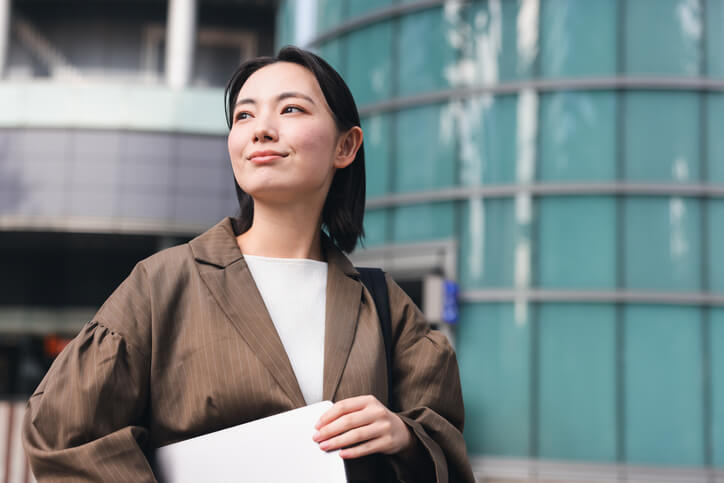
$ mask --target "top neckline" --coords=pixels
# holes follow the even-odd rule
[[[326,266],[327,262],[304,258],[291,258],[271,257],[255,255],[242,254],[245,259],[250,259],[254,260],[274,262],[285,263],[300,263],[321,264]]]

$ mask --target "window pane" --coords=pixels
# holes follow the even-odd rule
[[[443,203],[428,203],[397,207],[393,212],[393,240],[397,242],[411,242],[427,240],[436,240],[449,238],[453,236],[455,218],[454,217],[454,204],[450,202]]]
[[[397,142],[398,154],[396,158],[395,168],[396,192],[422,191],[454,185],[455,176],[454,147],[452,120],[452,112],[447,106],[431,105],[401,111],[397,115]]]
[[[115,190],[119,180],[119,173],[120,171],[119,160],[113,155],[118,153],[110,148],[109,151],[102,156],[97,156],[95,160],[83,159],[75,159],[72,163],[72,168],[69,174],[71,178],[70,182],[71,190],[82,189],[99,190],[97,189]]]
[[[112,191],[99,191],[85,188],[87,189],[75,189],[67,193],[69,208],[68,213],[70,216],[111,217],[115,214],[118,204],[116,194]]]
[[[275,39],[277,50],[281,47],[288,44],[293,44],[294,34],[295,36],[294,27],[295,0],[281,0],[276,18],[276,28]]]
[[[346,79],[355,99],[356,103],[360,106],[388,98],[392,91],[391,66],[392,22],[381,22],[351,33],[347,38],[349,57],[354,60],[348,63],[346,70]]]
[[[624,391],[625,399],[625,434],[626,462],[638,464],[655,464],[702,465],[704,461],[702,418],[703,373],[701,363],[701,315],[699,307],[651,306],[627,306],[624,311],[625,335],[624,353],[625,363]]]
[[[172,218],[185,223],[212,224],[227,215],[223,211],[222,200],[214,194],[206,194],[185,193],[174,196],[170,201],[171,205],[170,210]]]
[[[471,47],[469,52],[463,52],[463,60],[470,60],[474,66],[474,83],[493,84],[501,81],[531,78],[538,50],[538,27],[539,23],[537,1],[522,0],[524,1],[482,2],[472,2],[466,9],[470,24],[470,39],[462,39]],[[465,35],[458,30],[455,35]]]
[[[706,14],[705,18],[706,24],[706,41],[708,58],[707,59],[707,65],[708,75],[715,77],[724,77],[724,48],[720,48],[724,43],[724,29],[721,28],[724,23],[724,3],[720,0],[704,0],[705,4]]]
[[[711,359],[710,366],[711,367],[712,415],[713,466],[721,468],[724,467],[724,308],[719,307],[717,308],[712,308],[710,313],[711,327],[709,340]]]
[[[613,306],[590,304],[545,304],[540,307],[540,365],[539,448],[541,458],[598,461],[616,461],[616,389],[615,310]]]
[[[624,139],[625,179],[631,181],[697,182],[700,178],[699,96],[695,93],[665,92],[630,92],[625,95],[624,111],[626,127]]]
[[[139,192],[125,191],[121,192],[120,216],[124,218],[147,218],[159,220],[167,220],[171,215],[170,200],[166,193],[153,190],[149,192]]]
[[[617,16],[617,0],[598,0],[594,2],[582,2],[578,0],[549,0],[541,3],[542,13],[541,68],[543,77],[569,77],[616,74]]]
[[[699,75],[701,51],[701,39],[703,24],[701,8],[698,1],[684,0],[637,0],[623,2],[625,20],[625,71],[634,74],[663,74],[693,76]],[[655,11],[655,17],[651,16]]]
[[[527,320],[516,321],[514,306],[507,304],[467,304],[462,304],[461,317],[457,332],[457,352],[465,406],[465,437],[470,454],[517,456],[528,456],[530,433],[530,326]]]
[[[625,200],[624,257],[625,287],[633,289],[695,291],[700,290],[700,273],[701,267],[700,248],[701,224],[700,201],[673,197],[671,198],[633,198]]]
[[[708,201],[708,231],[710,239],[708,244],[708,263],[709,287],[710,291],[715,292],[724,293],[724,250],[721,249],[724,247],[724,199],[712,199]]]
[[[389,186],[390,156],[390,142],[391,119],[389,114],[380,114],[361,119],[364,139],[366,182],[366,196],[370,198],[387,194],[390,190]]]
[[[514,283],[515,249],[518,229],[515,219],[513,199],[473,199],[464,203],[461,223],[462,227],[461,242],[460,273],[461,284],[464,289],[480,287],[512,287]]]
[[[724,126],[724,94],[720,93],[707,94],[707,157],[708,164],[707,173],[708,181],[712,183],[724,183],[724,136],[721,135],[722,126]]]
[[[462,131],[460,151],[461,164],[460,183],[464,185],[497,184],[510,184],[516,181],[517,96],[484,96],[477,98],[469,99],[463,103],[460,119],[462,120]]]
[[[407,95],[438,90],[450,86],[446,77],[446,69],[450,68],[456,60],[455,51],[449,40],[447,23],[444,17],[442,8],[434,8],[403,16],[400,20],[400,43],[399,52],[403,53],[399,57],[399,90],[401,95]]]
[[[377,210],[366,210],[364,217],[364,225],[365,235],[363,242],[365,246],[371,246],[381,244],[387,242],[387,229],[388,211],[384,209],[379,209]]]
[[[328,41],[321,45],[318,54],[331,65],[348,82],[350,82],[346,75],[344,61],[345,57],[344,52],[346,47],[345,43],[346,41],[346,37],[343,37]],[[357,98],[354,102],[358,103]]]
[[[540,286],[548,288],[607,289],[616,288],[616,204],[614,198],[594,197],[545,197],[539,200],[539,237]]]
[[[616,98],[614,92],[597,92],[574,91],[544,94],[541,101],[540,179],[546,181],[610,181],[616,179]]]
[[[343,16],[346,0],[316,0],[317,10],[317,32],[320,33],[324,32],[339,25],[343,20]]]

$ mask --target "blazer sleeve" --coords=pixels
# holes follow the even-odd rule
[[[126,336],[124,332],[141,329],[150,317],[150,303],[142,270],[138,265],[106,302],[92,321],[87,323],[56,359],[36,390],[29,400],[22,431],[23,444],[34,474],[38,481],[150,482],[156,480],[143,450],[149,431],[144,425],[148,396],[149,361],[145,351]],[[143,334],[135,331],[131,337],[141,340]]]
[[[468,458],[462,434],[464,419],[464,409],[458,368],[455,353],[444,334],[430,329],[422,313],[398,285],[388,275],[387,279],[394,344],[393,375],[393,386],[391,398],[391,409],[397,413],[410,429],[416,440],[411,448],[389,459],[400,481],[430,482],[475,482]]]

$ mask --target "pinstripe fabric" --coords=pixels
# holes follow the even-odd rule
[[[153,448],[305,405],[304,400],[282,344],[237,245],[231,223],[228,218],[189,243],[163,251],[139,263],[74,340],[61,353],[29,401],[24,421],[23,443],[38,481],[155,481],[149,460]],[[419,311],[397,285],[388,279],[395,348],[395,392],[388,402],[385,353],[374,304],[347,258],[325,240],[328,268],[323,391],[325,399],[337,400],[370,393],[397,410],[418,438],[414,449],[389,459],[376,455],[347,462],[349,480],[386,481],[394,474],[406,481],[473,481],[462,438],[462,399],[454,353],[443,336],[429,331]]]

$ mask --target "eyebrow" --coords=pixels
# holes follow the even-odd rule
[[[289,98],[299,98],[304,99],[314,105],[315,103],[312,98],[305,94],[298,92],[283,92],[276,97],[277,102]],[[257,103],[254,99],[250,98],[244,98],[238,100],[235,105],[235,107],[244,104],[252,104],[256,105]]]

